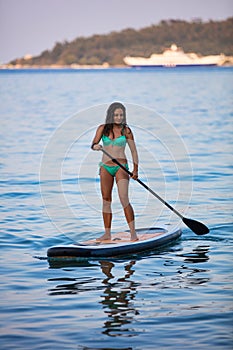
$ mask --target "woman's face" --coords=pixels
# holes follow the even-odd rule
[[[120,124],[122,123],[124,116],[123,110],[121,108],[117,108],[116,110],[115,108],[114,115],[114,123],[119,125]]]

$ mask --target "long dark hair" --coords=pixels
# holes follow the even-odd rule
[[[123,135],[124,134],[124,130],[127,124],[126,121],[126,109],[124,105],[122,103],[118,102],[113,102],[109,107],[107,111],[105,122],[105,125],[103,130],[103,134],[107,136],[112,132],[114,137],[113,127],[114,125],[114,114],[115,110],[119,108],[122,109],[123,113],[122,128],[121,134]]]

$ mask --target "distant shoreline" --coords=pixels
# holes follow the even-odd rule
[[[46,66],[38,65],[24,65],[16,64],[18,65],[4,64],[0,65],[0,69],[16,70],[19,69],[29,69],[27,70],[34,69],[39,69],[44,70],[48,69],[53,70],[51,69],[57,70],[62,69],[77,70],[84,69],[82,70],[95,69],[100,69],[119,68],[130,68],[125,65],[123,65],[111,66],[105,63],[106,64],[100,65],[78,65],[74,64],[70,65],[44,65]]]
[[[119,69],[128,69],[132,70],[137,68],[133,68],[126,65],[112,65],[114,66],[104,63],[106,64],[100,65],[48,65],[44,66],[36,65],[16,65],[4,64],[0,65],[0,70],[75,70],[98,70]],[[228,56],[226,61],[223,64],[214,66],[212,67],[232,67],[233,65],[233,56]],[[177,66],[179,67],[153,67],[154,69],[159,68],[164,68],[168,69],[177,68],[193,68],[190,66],[185,67],[181,67]],[[206,67],[205,65],[201,66],[198,66],[201,68]],[[140,68],[143,70],[149,69],[147,68]]]

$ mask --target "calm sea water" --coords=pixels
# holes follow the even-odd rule
[[[0,71],[1,155],[1,309],[0,349],[71,349],[86,350],[103,349],[133,349],[137,350],[156,349],[233,349],[232,258],[232,106],[233,68],[130,70],[125,69],[77,71]],[[183,234],[180,240],[156,252],[118,259],[91,260],[66,264],[49,264],[45,253],[50,246],[98,236],[102,229],[98,171],[99,153],[90,151],[90,145],[96,126],[103,122],[106,106],[116,100],[126,103],[129,122],[134,132],[140,157],[140,178],[185,215],[203,222],[210,227],[210,234],[198,237],[186,227],[159,202],[136,183],[130,182],[131,200],[135,210],[138,227],[152,226],[162,222],[183,227]],[[127,228],[114,191],[114,231]]]

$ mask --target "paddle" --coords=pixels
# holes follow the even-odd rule
[[[146,189],[153,195],[177,215],[181,218],[185,225],[189,227],[195,234],[199,235],[203,235],[208,233],[209,231],[208,227],[206,226],[202,223],[192,219],[186,218],[181,214],[174,208],[151,189],[144,183],[139,179],[135,180]],[[123,166],[118,160],[113,158],[109,153],[102,148],[101,147],[101,151],[109,157],[114,163],[118,165],[124,170],[131,176],[134,175],[130,171]]]

